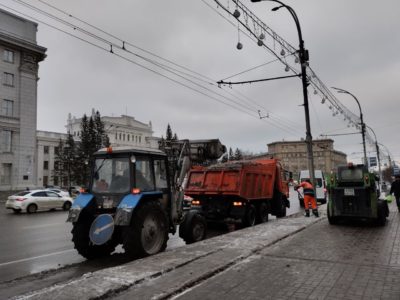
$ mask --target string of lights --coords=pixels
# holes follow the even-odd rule
[[[226,12],[247,30],[251,35],[257,39],[257,43],[260,47],[264,47],[273,55],[278,58],[280,54],[283,58],[287,53],[297,53],[296,49],[261,20],[252,12],[239,0],[227,0],[227,5],[223,5],[221,0],[213,0],[217,4],[217,8],[221,8]],[[314,95],[318,95],[322,98],[321,103],[324,104],[328,104],[328,108],[332,111],[333,116],[343,115],[345,121],[349,123],[348,127],[360,127],[360,118],[352,112],[337,99],[309,66],[307,66],[307,77],[310,84],[314,89]],[[292,62],[283,59],[279,59],[280,62],[285,65],[285,71],[298,72]],[[371,135],[367,132],[366,136],[369,141],[373,141]],[[295,55],[294,65],[299,62],[297,55]],[[230,7],[229,3],[233,3],[233,7]]]

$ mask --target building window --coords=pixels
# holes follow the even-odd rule
[[[54,169],[56,172],[59,168],[59,161],[55,161],[54,164]],[[57,185],[56,183],[55,185]]]
[[[49,146],[44,146],[44,154],[49,154]]]
[[[14,86],[14,74],[4,72],[3,79],[3,84],[9,86]]]
[[[123,141],[125,141],[125,134],[123,134]]]
[[[14,52],[9,50],[4,50],[3,55],[3,60],[7,62],[14,63]]]
[[[2,102],[1,109],[1,115],[5,116],[9,116],[12,117],[13,115],[13,102],[12,100],[8,100],[4,99]]]
[[[141,143],[141,136],[139,136],[139,143]]]
[[[127,141],[130,141],[130,136],[131,135],[127,134]]]
[[[43,168],[44,170],[48,170],[49,166],[49,162],[48,161],[44,161]]]
[[[54,152],[57,156],[59,153],[59,147],[55,147],[54,150]]]
[[[48,183],[49,179],[48,181],[48,176],[43,176],[43,183],[44,187],[47,187]]]
[[[4,163],[3,165],[2,163],[2,167],[0,171],[0,184],[6,185],[10,185],[11,183],[11,170],[12,164],[8,163]]]
[[[0,141],[1,141],[0,145],[2,152],[11,152],[12,146],[12,132],[9,130],[4,130],[1,132]]]

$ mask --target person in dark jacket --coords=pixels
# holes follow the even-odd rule
[[[395,177],[395,181],[391,184],[390,194],[393,194],[393,192],[396,199],[396,203],[399,211],[400,213],[400,175],[396,175]]]
[[[309,207],[311,205],[312,210],[313,214],[317,217],[319,217],[319,215],[316,201],[315,196],[315,191],[313,186],[311,183],[310,179],[306,179],[306,180],[302,182],[297,186],[293,187],[296,191],[300,188],[303,188],[304,200],[305,216],[310,218],[310,214]]]

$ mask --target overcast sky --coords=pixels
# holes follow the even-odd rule
[[[64,132],[68,113],[79,117],[95,108],[103,115],[116,116],[126,113],[145,123],[152,121],[155,136],[163,136],[168,122],[181,139],[219,138],[226,146],[256,152],[264,152],[268,143],[284,140],[297,140],[305,136],[305,122],[301,81],[297,78],[235,86],[234,89],[224,88],[230,95],[210,84],[245,70],[275,60],[272,55],[242,33],[239,37],[244,49],[237,50],[238,37],[237,22],[210,0],[188,0],[148,1],[126,0],[109,1],[103,0],[51,0],[51,4],[128,42],[176,63],[207,77],[205,85],[224,96],[206,97],[212,93],[202,88],[195,88],[203,93],[196,92],[163,76],[168,76],[176,81],[183,82],[180,78],[167,73],[133,56],[126,57],[164,75],[159,75],[93,46],[39,23],[38,44],[47,48],[47,58],[40,65],[38,88],[38,130]],[[396,159],[400,161],[400,101],[400,22],[398,16],[400,5],[398,0],[373,1],[369,0],[338,0],[332,1],[310,0],[287,0],[287,4],[292,6],[299,18],[306,47],[310,53],[310,66],[327,87],[336,86],[350,91],[360,100],[366,124],[375,130],[379,142],[387,146]],[[314,139],[321,135],[354,132],[354,128],[349,128],[341,115],[333,117],[327,104],[321,104],[321,95],[313,95],[313,89],[309,88],[310,102],[311,131]],[[253,3],[246,0],[244,4],[288,42],[298,48],[297,32],[292,17],[283,9],[272,13],[273,2]],[[362,150],[361,134],[333,137],[336,149],[345,152],[350,160],[359,162]],[[228,79],[234,81],[249,80],[289,75],[280,62],[274,62],[250,72]],[[59,23],[42,16],[11,0],[2,0],[3,4],[67,30]],[[337,98],[358,116],[359,112],[356,102],[348,95],[337,94]],[[23,0],[63,18],[61,13],[49,8],[37,0]],[[221,0],[222,4],[234,10],[233,1]],[[239,110],[232,108],[232,99],[242,105]],[[270,113],[271,117],[260,120],[257,116],[257,108],[263,117]],[[367,143],[367,151],[374,155],[372,146]],[[127,45],[129,52],[139,50]],[[67,17],[70,22],[82,25],[75,20]],[[222,17],[236,23],[235,27]],[[194,87],[187,80],[184,85]],[[227,102],[229,106],[215,100]]]

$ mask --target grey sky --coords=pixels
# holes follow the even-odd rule
[[[237,91],[291,124],[284,130],[271,124],[268,119],[261,120],[222,104],[101,50],[40,24],[37,42],[48,49],[46,60],[41,63],[38,99],[38,129],[65,132],[65,123],[69,112],[78,117],[94,108],[99,110],[102,115],[119,115],[127,113],[142,122],[152,121],[156,137],[164,134],[168,122],[180,138],[220,138],[225,145],[255,152],[265,151],[267,143],[282,140],[294,140],[305,136],[304,114],[301,83],[298,78],[239,86],[229,92]],[[399,118],[400,41],[398,13],[400,9],[400,2],[396,0],[373,1],[357,0],[350,1],[288,0],[286,3],[294,8],[300,20],[305,46],[310,52],[310,65],[327,87],[336,86],[350,91],[360,100],[366,124],[374,129],[380,142],[387,146],[396,159],[400,161]],[[273,56],[242,34],[240,38],[244,46],[240,51],[236,49],[238,30],[206,5],[217,6],[213,0],[180,0],[158,1],[52,0],[51,4],[134,44],[202,74],[216,81],[257,65],[273,60]],[[275,3],[242,1],[245,5],[293,46],[298,47],[297,33],[292,19],[286,10],[270,11]],[[314,139],[323,133],[354,132],[341,117],[334,117],[326,104],[322,105],[320,96],[315,96],[309,88],[312,131]],[[362,149],[360,134],[335,138],[335,148],[348,154],[350,159],[359,161]],[[272,63],[264,67],[231,79],[246,80],[288,75],[281,63]],[[353,112],[359,114],[355,101],[349,96],[338,94],[337,98]],[[11,0],[1,0],[4,4],[35,17],[39,16]],[[33,5],[48,9],[36,0],[23,0]],[[229,17],[220,8],[222,16]],[[374,151],[369,144],[366,150]],[[226,6],[228,0],[220,0]],[[235,5],[230,1],[231,11]]]

